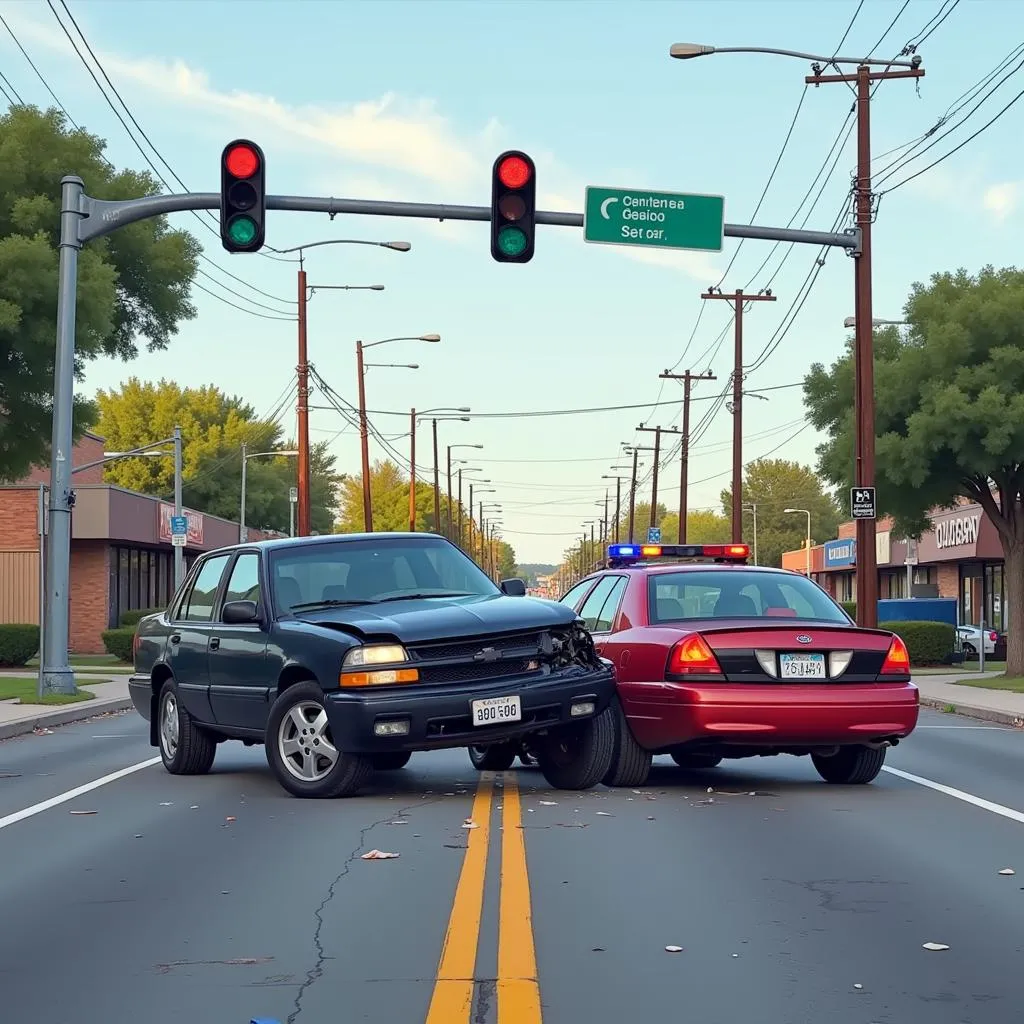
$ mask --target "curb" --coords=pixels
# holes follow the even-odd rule
[[[0,723],[0,740],[32,733],[37,728],[47,728],[85,721],[113,712],[131,709],[134,705],[130,697],[112,698],[81,702],[51,711],[40,711],[36,716],[6,723]]]
[[[1024,717],[1009,712],[952,702],[921,695],[919,699],[921,707],[926,707],[948,713],[954,713],[962,716],[1009,726],[1017,728],[1024,728]]]

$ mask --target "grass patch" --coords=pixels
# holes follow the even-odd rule
[[[1007,692],[1024,693],[1024,677],[1008,677],[1004,675],[989,678],[961,679],[957,680],[955,684]]]
[[[912,667],[912,675],[943,675],[948,676],[971,671],[980,672],[976,661],[973,668],[969,665],[961,665]],[[986,660],[985,667],[985,672],[1005,672],[1006,663]]]
[[[68,695],[62,694],[52,694],[40,699],[37,695],[37,679],[30,677],[22,677],[0,676],[0,700],[9,700],[16,699],[23,704],[62,705],[91,700],[95,698],[94,693],[86,690],[80,690],[75,694]]]
[[[116,656],[109,654],[96,654],[94,655],[69,655],[69,665],[73,668],[91,669],[102,668],[120,668],[129,669],[133,666],[129,663],[120,661]],[[35,657],[28,662],[26,668],[37,668],[39,664],[39,658]]]

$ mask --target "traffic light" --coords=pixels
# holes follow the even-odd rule
[[[499,262],[526,263],[534,256],[534,233],[536,186],[535,164],[528,155],[519,151],[507,151],[498,157],[494,164],[492,174],[491,228],[491,252],[493,259]]]
[[[220,220],[222,245],[229,252],[256,252],[263,246],[265,238],[265,163],[263,153],[259,146],[247,140],[238,139],[226,146],[222,154],[221,167],[221,215]]]

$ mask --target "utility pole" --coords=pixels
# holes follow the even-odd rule
[[[434,494],[434,533],[441,534],[440,513],[439,467],[438,438],[438,430],[437,425],[438,421],[435,417],[432,422],[433,458]]]
[[[452,539],[453,531],[453,523],[452,506],[453,502],[452,487],[452,460],[451,455],[452,445],[446,446],[447,478],[447,489],[446,536],[450,541]]]
[[[176,425],[173,429],[174,487],[174,513],[177,518],[182,515],[183,465],[183,441],[181,427]],[[184,548],[180,546],[174,546],[174,570],[175,592],[179,590],[184,580]]]
[[[855,281],[855,463],[854,483],[856,487],[875,487],[875,419],[872,266],[872,197],[870,115],[871,84],[876,81],[924,77],[925,70],[918,66],[903,70],[872,71],[869,65],[861,63],[853,74],[820,74],[821,66],[814,65],[814,74],[805,77],[805,84],[855,83],[857,122],[857,170],[855,186],[855,222],[860,234],[860,248],[854,251]],[[863,627],[877,628],[878,579],[876,547],[876,519],[856,519],[856,600],[858,624]]]
[[[370,469],[368,438],[368,428],[365,393],[365,374],[362,341],[357,340],[356,347],[358,386],[359,420],[362,473],[362,488],[364,531],[368,533],[373,532]]]
[[[776,301],[776,297],[768,291],[762,294],[745,294],[740,288],[732,293],[722,293],[720,289],[712,288],[701,296],[703,300],[718,299],[732,302],[734,311],[734,357],[732,410],[733,418],[733,446],[731,535],[733,543],[740,543],[742,539],[742,482],[743,472],[742,447],[743,344],[743,315],[745,302]]]
[[[632,450],[633,458],[630,493],[629,515],[628,526],[629,534],[628,543],[634,543],[635,521],[635,504],[637,484],[638,458],[640,451],[653,451],[654,449],[650,447],[645,447],[631,446],[629,450]]]
[[[649,428],[641,426],[636,427],[639,432],[655,432],[654,461],[652,473],[652,498],[650,520],[649,525],[654,528],[657,524],[657,506],[661,435],[665,433],[677,434],[681,432],[671,428],[661,427]]]
[[[409,532],[415,532],[416,528],[416,411],[413,407],[410,414],[410,481],[409,504]]]
[[[238,544],[246,543],[246,524],[247,486],[247,443],[243,442],[241,446],[241,477],[239,523]],[[176,500],[176,515],[181,515]]]
[[[687,539],[688,499],[688,468],[690,433],[690,408],[692,383],[696,381],[714,381],[718,378],[709,373],[695,375],[689,370],[680,375],[673,374],[666,370],[658,376],[662,379],[683,380],[684,396],[682,416],[681,460],[680,479],[678,544],[685,544]]]
[[[620,538],[621,496],[621,477],[617,476],[616,477],[615,521],[614,538],[615,543],[619,543]]]
[[[298,274],[298,317],[297,414],[297,445],[299,453],[297,459],[297,483],[298,491],[297,514],[297,531],[299,536],[309,536],[311,531],[310,449],[309,428],[309,373],[307,343],[307,279],[301,251]]]

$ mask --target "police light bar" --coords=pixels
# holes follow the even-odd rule
[[[748,559],[750,550],[748,544],[677,545],[633,544],[615,544],[608,547],[608,561],[618,566],[654,559],[694,560],[699,559],[722,562],[744,562]]]

